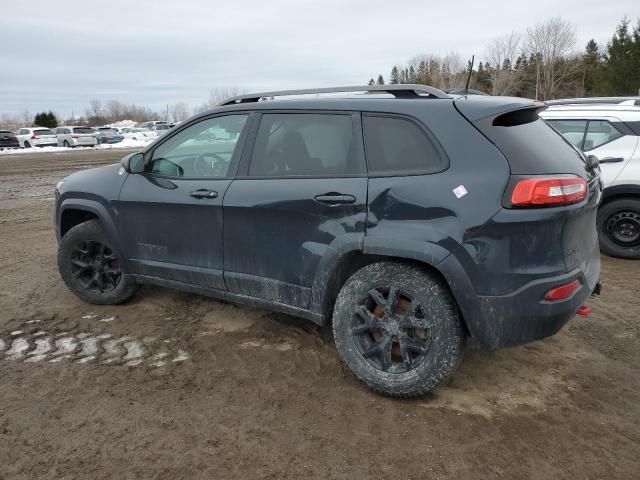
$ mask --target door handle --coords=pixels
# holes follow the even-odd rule
[[[190,193],[190,196],[195,198],[198,199],[214,199],[218,197],[218,193],[215,191],[208,190],[204,189],[200,189],[194,191]]]
[[[352,204],[356,202],[356,197],[352,195],[347,194],[343,194],[335,192],[331,192],[329,193],[315,196],[314,200],[320,203],[331,206],[336,206],[341,205]]]

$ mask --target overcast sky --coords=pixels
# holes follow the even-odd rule
[[[51,109],[64,117],[85,112],[90,99],[116,99],[161,110],[165,105],[184,100],[191,108],[204,102],[212,88],[236,86],[246,90],[361,84],[381,72],[387,79],[391,65],[403,63],[418,53],[444,54],[455,50],[465,59],[474,54],[481,57],[490,38],[526,28],[550,16],[560,16],[576,24],[579,51],[591,37],[604,45],[622,17],[626,15],[635,23],[640,12],[638,0],[587,0],[483,1],[367,0],[262,0],[258,1],[172,0],[134,1],[0,0],[0,114]]]

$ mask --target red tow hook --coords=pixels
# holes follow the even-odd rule
[[[576,315],[584,316],[585,317],[589,315],[592,311],[592,309],[591,307],[586,305],[583,305],[579,307],[576,312]]]

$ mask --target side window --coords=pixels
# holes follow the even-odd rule
[[[271,114],[267,113],[262,115],[255,142],[248,175],[263,177],[316,176],[358,175],[364,173],[364,165],[361,153],[354,131],[354,126],[351,114],[293,113]]]
[[[224,178],[228,175],[231,162],[238,154],[238,141],[247,122],[248,114],[228,115],[206,119],[188,127],[165,141],[154,150],[151,163],[151,172],[156,174],[172,176]]]
[[[426,132],[412,121],[402,118],[395,117],[366,115],[364,119],[364,130],[367,161],[370,174],[415,173],[433,173],[447,169],[448,161],[440,146],[433,140],[427,136]]]
[[[579,149],[583,149],[583,145],[587,124],[587,120],[574,120],[554,119],[550,119],[546,121],[551,124],[563,137]]]
[[[613,141],[623,136],[623,134],[607,121],[599,120],[589,120],[584,143],[583,151],[589,151],[599,147],[605,144]]]

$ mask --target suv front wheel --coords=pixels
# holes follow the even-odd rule
[[[61,241],[58,253],[58,265],[61,276],[68,288],[81,299],[88,303],[104,305],[120,304],[132,297],[140,287],[134,279],[123,274],[119,257],[108,238],[102,224],[97,220],[89,220],[70,229],[64,236]]]
[[[598,212],[597,221],[601,251],[605,254],[616,257],[632,259],[640,259],[640,199],[628,198],[623,198],[611,201],[601,206]]]
[[[466,337],[465,331],[454,300],[447,286],[438,276],[411,265],[392,262],[380,262],[365,266],[350,277],[339,293],[334,309],[333,326],[336,347],[343,360],[358,378],[374,390],[385,395],[401,398],[415,397],[432,391],[454,371],[462,355]]]

